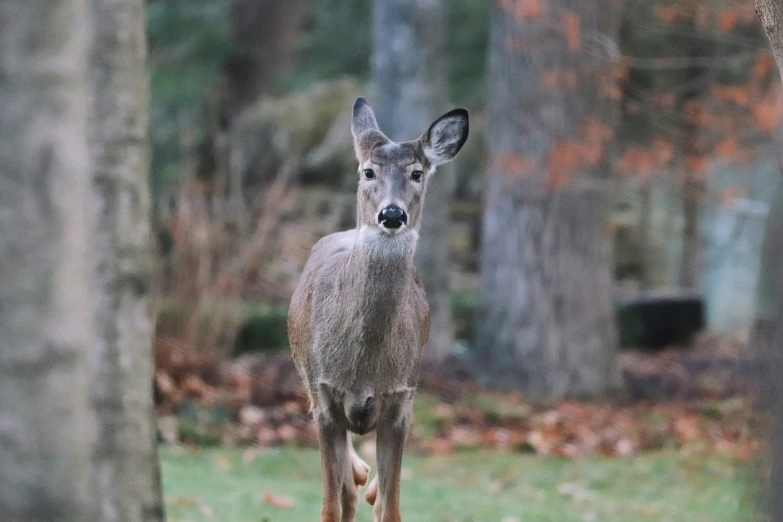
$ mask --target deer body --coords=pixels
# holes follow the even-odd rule
[[[319,431],[324,484],[321,522],[352,522],[356,509],[357,487],[366,483],[369,468],[354,452],[349,432],[361,434],[377,429],[378,474],[367,490],[367,500],[374,505],[375,522],[399,522],[399,477],[403,447],[410,420],[410,409],[424,346],[429,332],[429,309],[423,287],[417,279],[414,259],[427,178],[437,165],[453,158],[467,138],[467,112],[459,109],[443,116],[418,140],[396,144],[381,134],[369,105],[361,97],[354,105],[352,131],[360,172],[356,229],[329,235],[319,241],[313,248],[291,302],[288,328],[294,361],[306,385]]]

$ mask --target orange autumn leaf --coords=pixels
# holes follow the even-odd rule
[[[738,140],[733,137],[728,137],[721,141],[716,145],[715,150],[716,154],[724,158],[729,156],[737,150],[738,144]]]
[[[614,133],[614,131],[612,127],[595,118],[587,118],[582,125],[582,133],[586,140],[593,142],[596,141],[603,141],[611,138]]]
[[[696,175],[700,175],[706,172],[709,166],[709,158],[702,156],[690,156],[685,159],[685,164],[687,171],[691,174]]]
[[[769,72],[772,66],[773,62],[772,56],[768,51],[760,56],[756,61],[753,68],[753,75],[757,78],[762,78],[766,76]]]
[[[660,138],[660,137],[653,140],[651,144],[651,152],[655,162],[660,165],[661,164],[667,163],[673,159],[674,155],[674,146],[671,140],[667,138]]]
[[[720,100],[736,104],[741,106],[745,106],[749,103],[750,97],[750,92],[746,86],[734,85],[716,85],[711,87],[711,91],[714,96]]]
[[[739,19],[739,16],[736,9],[731,8],[727,8],[720,13],[718,17],[718,25],[722,30],[727,32],[732,30],[736,25]]]
[[[663,108],[669,109],[673,108],[677,100],[677,96],[674,92],[668,93],[662,93],[656,96],[655,99]]]
[[[653,11],[656,17],[661,21],[665,23],[673,23],[677,19],[679,12],[678,8],[673,5],[663,5],[659,4],[654,6]]]
[[[505,152],[493,154],[490,161],[494,168],[499,169],[504,176],[520,176],[530,173],[534,169],[536,165],[535,161],[531,160],[513,152]]]
[[[578,51],[581,46],[580,23],[578,15],[572,11],[568,10],[563,12],[561,16],[565,29],[565,35],[568,49],[573,52]]]
[[[514,18],[523,19],[530,19],[542,16],[543,10],[541,0],[500,0],[500,5],[502,9]]]
[[[635,172],[641,179],[647,179],[650,175],[655,165],[655,157],[653,153],[639,149],[635,147],[631,147],[624,152],[619,161],[619,167],[626,172]]]
[[[545,71],[542,75],[541,82],[543,86],[550,89],[559,87],[571,90],[575,89],[578,85],[578,73],[576,69],[572,68],[555,68]]]
[[[579,162],[575,144],[571,142],[560,141],[554,144],[550,153],[548,174],[546,182],[549,186],[557,187],[564,186],[570,179],[573,171]]]
[[[548,172],[546,184],[553,187],[560,187],[566,185],[571,179],[577,167],[584,164],[593,165],[599,162],[602,155],[602,149],[600,145],[583,142],[565,140],[561,140],[554,143],[549,156],[548,165]]]
[[[783,99],[778,91],[775,94],[768,96],[763,100],[752,107],[752,112],[760,129],[764,131],[771,131],[780,124],[783,111]]]

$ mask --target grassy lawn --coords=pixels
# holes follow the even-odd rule
[[[629,521],[714,522],[751,520],[752,510],[744,473],[737,464],[722,456],[684,456],[674,453],[645,454],[629,458],[586,458],[575,461],[500,453],[473,452],[431,457],[405,455],[402,489],[402,508],[404,519],[410,522],[586,522]],[[195,452],[179,448],[166,448],[161,452],[168,522],[305,522],[318,520],[320,501],[320,470],[318,453],[313,450],[282,449],[249,451],[216,449]],[[357,516],[359,522],[371,522],[371,508],[362,501]],[[278,501],[269,504],[264,497],[268,494]]]

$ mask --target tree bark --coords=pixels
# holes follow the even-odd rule
[[[431,123],[446,110],[447,92],[444,46],[445,18],[440,0],[374,0],[373,11],[374,50],[372,67],[377,101],[373,104],[380,126],[391,139],[399,141],[414,139],[426,131]],[[449,271],[448,229],[450,221],[450,206],[455,188],[455,175],[451,166],[447,165],[440,168],[428,185],[421,234],[417,255],[417,265],[426,290],[431,310],[431,328],[429,341],[424,356],[425,365],[438,366],[451,351],[453,341]]]
[[[761,254],[757,313],[752,340],[754,347],[765,361],[769,372],[767,376],[765,403],[771,411],[773,419],[768,428],[773,456],[770,478],[766,494],[767,506],[772,522],[783,522],[783,500],[779,493],[783,485],[783,379],[783,304],[780,299],[783,294],[783,269],[780,262],[780,254],[783,250],[783,178],[778,183],[778,187],[766,222],[764,243]]]
[[[88,289],[86,206],[89,190],[89,172],[86,140],[86,98],[85,94],[87,51],[85,38],[87,14],[84,0],[0,2],[0,215],[0,470],[0,520],[7,522],[88,522],[94,520],[89,483],[89,413],[86,352],[91,340]]]
[[[232,20],[233,37],[240,51],[225,63],[226,87],[224,105],[230,117],[234,115],[257,100],[260,96],[276,89],[283,71],[293,64],[309,3],[303,0],[235,0],[233,7]]]
[[[94,419],[92,430],[96,438],[93,450],[93,495],[101,522],[155,522],[163,519],[158,469],[156,432],[152,396],[152,349],[151,280],[152,268],[148,174],[148,105],[143,0],[89,0],[92,29],[90,75],[90,113],[88,125],[92,165],[91,188],[92,192],[90,250],[92,317],[96,338],[89,351],[90,387]]]
[[[603,148],[605,140],[611,134],[619,106],[614,71],[606,55],[613,53],[620,15],[617,2],[561,0],[544,3],[498,0],[491,13],[487,141],[489,152],[488,181],[481,256],[481,290],[475,342],[476,355],[490,383],[500,387],[519,390],[534,398],[601,394],[616,384],[615,348],[616,340],[612,294],[609,192]]]
[[[783,484],[783,386],[781,379],[783,375],[783,297],[783,272],[780,261],[780,253],[783,248],[783,179],[778,181],[778,186],[767,220],[760,264],[758,317],[753,337],[759,348],[768,361],[768,402],[772,405],[773,421],[771,425],[771,439],[773,456],[771,464],[770,481],[767,492],[770,521],[783,522],[783,499],[780,494]],[[771,45],[779,71],[783,74],[783,3],[779,0],[755,0],[756,11]]]

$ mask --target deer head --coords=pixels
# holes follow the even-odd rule
[[[437,167],[453,159],[467,140],[469,129],[468,112],[464,109],[455,109],[438,118],[423,135],[414,140],[399,143],[391,141],[380,129],[368,101],[360,97],[354,102],[351,128],[358,165],[359,179],[357,201],[357,227],[377,227],[383,232],[390,235],[401,233],[407,229],[419,230],[423,203],[428,181]]]

